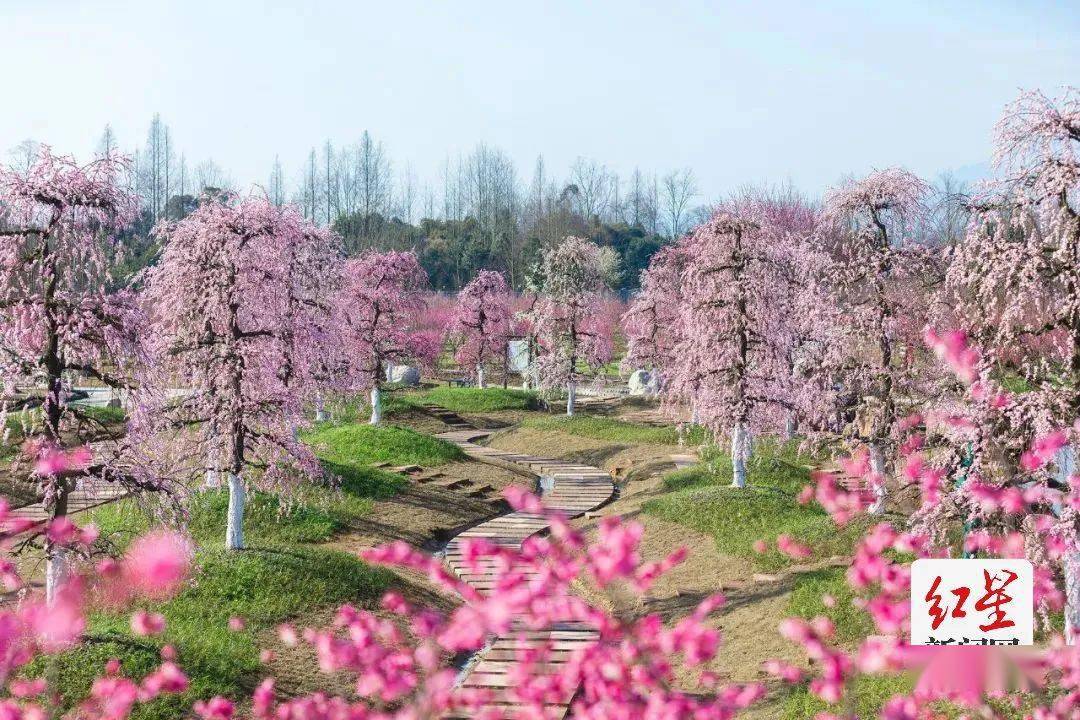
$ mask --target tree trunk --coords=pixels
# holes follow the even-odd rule
[[[206,457],[207,468],[205,474],[205,487],[211,489],[220,488],[219,461],[217,449],[214,445],[217,434],[212,433],[207,448],[207,459]]]
[[[740,421],[736,423],[733,429],[731,443],[731,450],[733,470],[732,488],[744,488],[746,484],[746,461],[749,455],[748,449],[750,440],[749,431],[745,423]]]
[[[54,601],[60,589],[66,582],[69,576],[70,564],[69,549],[64,547],[52,545],[48,550],[46,562],[46,601],[49,605]]]
[[[246,495],[244,485],[240,477],[234,473],[229,473],[228,477],[229,499],[227,518],[226,538],[225,542],[227,550],[240,550],[244,548],[243,525],[243,518]]]
[[[316,405],[315,422],[324,422],[329,420],[329,415],[326,411],[325,404],[322,394],[318,393],[316,396]]]
[[[877,483],[872,487],[875,498],[874,502],[868,507],[868,513],[872,515],[880,515],[884,513],[887,495],[886,484],[886,465],[884,451],[879,441],[874,441],[869,446],[870,466],[873,483]]]
[[[377,384],[372,387],[370,395],[371,411],[371,416],[369,422],[370,425],[377,425],[381,424],[382,418],[382,405],[381,390]]]
[[[1063,561],[1065,600],[1064,614],[1066,643],[1073,646],[1080,645],[1080,547],[1065,555]],[[1065,485],[1069,485],[1069,478],[1077,473],[1077,453],[1074,445],[1066,445],[1057,452],[1054,458],[1055,471],[1054,478]],[[1062,504],[1054,504],[1053,514],[1059,517],[1064,510]]]
[[[477,386],[480,390],[485,388],[485,372],[483,364],[477,364],[476,370],[477,374]]]
[[[1080,551],[1070,553],[1064,558],[1065,594],[1065,639],[1067,644],[1073,646],[1080,645]]]
[[[792,413],[787,416],[785,423],[785,437],[788,441],[794,439],[797,433],[798,423],[794,413]]]
[[[574,416],[575,411],[576,391],[576,382],[572,380],[568,384],[567,400],[566,405],[566,415],[570,417]]]

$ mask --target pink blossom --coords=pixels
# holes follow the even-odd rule
[[[208,701],[199,701],[194,704],[194,711],[204,720],[231,720],[235,709],[233,703],[229,700],[220,696],[216,696]]]
[[[131,616],[131,629],[136,635],[143,636],[147,636],[160,634],[165,629],[166,623],[164,616],[158,613],[148,612],[143,610],[139,610]]]
[[[175,593],[186,579],[190,569],[193,553],[189,540],[181,534],[164,530],[157,530],[134,540],[123,560],[123,574],[127,588],[134,594],[150,598],[161,598]]]

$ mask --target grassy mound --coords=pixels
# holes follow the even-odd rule
[[[585,416],[544,416],[527,418],[522,421],[521,426],[546,431],[559,431],[574,435],[612,442],[631,444],[663,444],[674,445],[678,443],[678,433],[675,427],[661,427],[634,423],[607,417]],[[696,445],[704,440],[704,429],[695,426],[687,432],[686,442]]]
[[[420,394],[415,398],[420,402],[433,404],[455,412],[486,412],[506,410],[527,410],[536,409],[539,405],[536,393],[517,389],[489,388],[458,388],[441,386]]]
[[[324,425],[304,435],[304,441],[313,448],[322,460],[330,464],[331,469],[352,468],[382,462],[398,465],[414,464],[429,467],[464,458],[460,449],[448,442],[408,429],[390,426],[374,426],[356,423],[339,425]]]
[[[796,502],[797,493],[810,482],[810,470],[799,462],[793,447],[761,444],[748,466],[747,487],[739,489],[729,487],[732,471],[730,457],[718,453],[706,463],[669,474],[665,479],[665,486],[670,492],[645,504],[645,511],[667,520],[685,525],[713,536],[721,553],[752,559],[760,569],[772,571],[794,564],[792,559],[775,550],[775,538],[781,534],[787,534],[811,548],[816,559],[849,554],[866,527],[865,522],[853,522],[839,529],[821,508],[813,503],[803,506]],[[753,543],[760,538],[771,544],[769,551],[761,554],[754,552]]]
[[[110,658],[119,658],[126,674],[139,678],[160,664],[160,648],[167,643],[176,647],[179,661],[191,680],[191,688],[181,696],[162,698],[139,710],[135,717],[153,719],[182,717],[195,699],[220,695],[241,698],[261,677],[257,636],[306,610],[348,602],[369,603],[381,596],[393,577],[390,572],[370,567],[348,554],[320,549],[282,546],[234,553],[205,549],[198,554],[199,571],[192,586],[177,598],[153,608],[167,617],[167,629],[161,636],[150,638],[133,637],[129,627],[129,615],[98,614],[89,621],[86,644],[77,650],[42,659],[29,669],[28,675],[62,678],[56,685],[67,707],[85,695],[92,680]],[[246,628],[239,632],[229,631],[228,620],[233,616],[245,618]]]
[[[847,711],[852,717],[865,718],[877,718],[882,706],[892,697],[898,694],[908,694],[914,689],[915,681],[912,676],[884,676],[859,675],[845,691],[848,702],[839,706],[831,706],[816,697],[805,687],[800,687],[792,692],[785,702],[782,716],[784,720],[809,720],[816,717],[823,712]]]

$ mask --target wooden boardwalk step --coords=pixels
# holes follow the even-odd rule
[[[584,648],[599,639],[596,631],[577,622],[566,622],[545,630],[522,630],[497,637],[462,682],[463,687],[494,690],[491,703],[483,708],[482,713],[509,718],[517,717],[528,708],[512,695],[514,683],[510,681],[521,649],[547,648],[544,667],[555,672],[561,664],[568,662],[573,652]],[[490,433],[473,429],[455,428],[437,436],[455,444],[468,456],[481,461],[514,464],[537,475],[554,476],[554,489],[540,497],[546,509],[559,511],[570,517],[577,517],[606,503],[614,493],[614,485],[610,474],[596,467],[554,459],[507,452],[475,444],[476,439]],[[526,513],[512,512],[464,530],[447,544],[445,557],[447,565],[468,584],[482,592],[493,590],[498,583],[497,562],[488,560],[466,565],[462,551],[461,541],[480,538],[502,547],[519,547],[522,541],[550,527],[546,517]],[[572,692],[546,703],[542,713],[543,718],[560,719],[566,717],[572,697]],[[466,714],[453,717],[473,717]]]

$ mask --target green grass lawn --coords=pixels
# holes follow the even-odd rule
[[[909,675],[884,675],[880,676],[860,675],[848,686],[844,700],[836,706],[829,705],[812,694],[805,686],[793,690],[784,703],[783,720],[810,720],[822,712],[832,712],[844,717],[877,718],[882,705],[895,695],[909,693],[914,689],[915,679]]]
[[[153,720],[183,717],[194,700],[219,695],[242,699],[263,676],[256,636],[304,612],[345,602],[370,603],[382,595],[394,576],[387,571],[368,566],[351,555],[329,550],[285,544],[233,553],[205,548],[197,553],[198,571],[190,588],[168,602],[152,607],[166,617],[168,627],[160,637],[140,638],[130,633],[129,614],[97,614],[89,619],[86,644],[74,651],[40,659],[28,668],[27,675],[55,678],[54,688],[59,689],[66,708],[85,695],[93,679],[111,657],[120,659],[125,673],[138,679],[160,664],[160,648],[167,643],[177,648],[178,662],[192,681],[189,690],[180,696],[163,697],[138,710],[134,717]],[[228,619],[233,616],[245,618],[246,628],[238,633],[228,629]]]
[[[574,435],[612,442],[632,444],[665,444],[674,445],[678,443],[678,433],[675,427],[660,427],[629,422],[612,418],[580,415],[571,417],[551,415],[538,417],[529,417],[522,420],[521,427],[549,431],[559,431]],[[695,427],[689,429],[686,435],[686,443],[693,445],[699,444],[704,440],[705,432],[703,428]]]
[[[711,535],[715,540],[720,551],[729,555],[750,559],[762,570],[773,571],[793,564],[793,560],[775,549],[776,536],[785,533],[814,550],[813,559],[849,554],[866,527],[865,521],[855,521],[839,529],[821,508],[813,503],[802,507],[795,500],[802,487],[810,483],[810,472],[791,444],[781,446],[760,442],[755,451],[756,455],[748,464],[747,485],[744,489],[729,488],[732,473],[730,457],[715,451],[709,454],[707,462],[667,475],[664,482],[667,493],[647,503],[644,507],[646,512]],[[769,552],[760,554],[754,551],[753,544],[760,538],[770,544]]]
[[[136,638],[129,629],[130,612],[96,614],[90,619],[85,647],[36,662],[27,673],[55,678],[66,704],[85,696],[90,683],[111,657],[120,659],[126,673],[137,679],[158,665],[160,648],[166,643],[176,647],[180,664],[191,678],[191,689],[178,698],[162,698],[136,712],[136,718],[154,720],[181,717],[194,699],[220,695],[242,699],[262,677],[256,637],[285,621],[346,602],[369,606],[380,598],[395,576],[388,571],[370,567],[352,555],[317,546],[371,512],[374,500],[394,495],[406,480],[401,475],[371,466],[375,463],[437,465],[463,457],[457,446],[405,429],[357,424],[325,425],[304,436],[330,471],[340,479],[338,487],[311,484],[299,487],[287,503],[273,493],[251,492],[246,503],[244,527],[248,550],[232,554],[222,549],[228,498],[225,490],[207,490],[194,495],[189,505],[188,527],[197,546],[196,570],[191,587],[169,602],[147,607],[165,615],[168,629],[160,638]],[[84,519],[98,525],[102,537],[120,550],[152,525],[146,513],[132,500],[125,500],[90,511]],[[247,627],[240,633],[227,629],[230,616],[244,617]]]
[[[429,467],[464,458],[460,449],[448,442],[408,429],[386,425],[374,426],[358,423],[324,424],[303,435],[304,441],[313,448],[321,459],[333,468],[354,467],[384,462],[394,465],[414,464]]]
[[[431,403],[455,412],[485,412],[507,410],[530,410],[539,408],[537,393],[516,389],[504,389],[500,387],[478,388],[462,388],[441,386],[409,397],[420,403]]]

